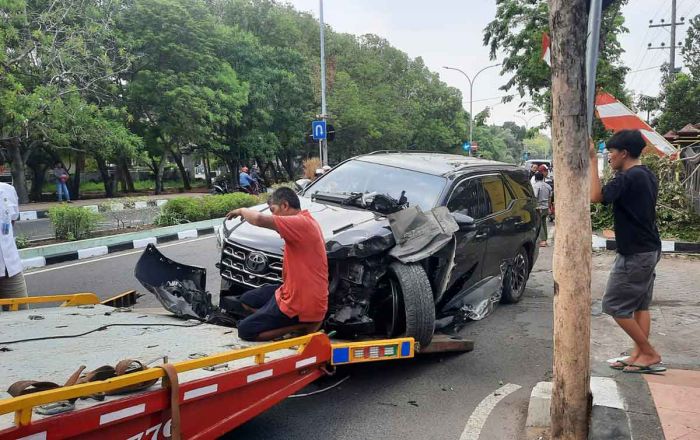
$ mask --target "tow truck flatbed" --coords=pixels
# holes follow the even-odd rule
[[[382,360],[409,358],[414,357],[414,340],[410,338],[334,343],[322,332],[276,342],[253,343],[240,340],[235,329],[193,321],[186,321],[164,313],[145,313],[141,310],[121,309],[99,304],[96,296],[78,299],[68,295],[64,297],[52,297],[52,301],[65,300],[76,307],[36,308],[1,314],[0,351],[2,370],[0,385],[0,440],[13,439],[31,440],[73,438],[120,438],[132,440],[151,440],[166,438],[210,439],[222,435],[264,411],[325,374],[336,365]],[[135,359],[147,363],[164,363],[164,357],[176,372],[175,383],[169,378],[142,391],[117,395],[108,392],[132,385],[169,376],[159,365],[117,377],[13,397],[4,392],[9,385],[20,380],[50,381],[61,384],[81,365],[87,366],[87,371],[125,359]],[[51,403],[76,400],[74,409],[55,415],[36,415],[36,409]],[[107,392],[103,401],[76,398]],[[181,426],[175,427],[171,415],[177,410],[181,415]],[[0,304],[18,304],[16,300],[0,300]],[[37,297],[27,300],[36,303]]]

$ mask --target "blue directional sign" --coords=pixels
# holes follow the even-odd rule
[[[463,144],[463,149],[465,152],[469,152],[471,149],[471,144],[467,141],[466,140]]]
[[[312,121],[312,131],[313,139],[316,141],[324,140],[327,136],[327,132],[326,121],[319,120],[317,121]]]

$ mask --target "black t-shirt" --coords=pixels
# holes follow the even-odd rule
[[[618,173],[603,189],[604,204],[612,203],[617,250],[621,254],[626,255],[645,252],[651,252],[662,248],[656,223],[656,206],[658,191],[658,182],[656,177],[647,167],[640,165]]]

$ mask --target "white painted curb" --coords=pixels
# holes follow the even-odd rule
[[[99,209],[98,205],[86,205],[82,208],[98,214],[99,211]]]
[[[104,255],[108,254],[108,246],[99,246],[90,248],[82,249],[78,249],[78,259],[83,259],[98,256]]]
[[[526,423],[526,427],[545,427],[549,426],[551,421],[550,414],[550,410],[552,390],[552,382],[538,382],[532,390],[528,408],[528,413]]]
[[[25,220],[35,220],[38,218],[37,215],[37,211],[23,211],[19,213],[19,219],[20,221]]]
[[[662,252],[675,252],[675,242],[673,241],[663,241],[662,239],[661,243],[662,247]]]
[[[597,236],[598,235],[593,235],[592,238],[592,247],[595,249],[606,249],[607,245],[607,241],[605,238]]]
[[[143,201],[136,201],[134,204],[134,208],[137,209],[143,209],[147,208],[148,205],[147,202]]]
[[[23,270],[27,270],[33,268],[43,267],[46,266],[46,262],[45,257],[41,256],[39,257],[35,257],[21,260],[23,268]]]
[[[110,211],[114,212],[117,211],[123,211],[124,209],[124,204],[120,203],[112,203],[109,205]]]
[[[177,233],[178,237],[179,240],[187,238],[197,238],[198,234],[196,229],[190,229],[192,230],[188,230],[182,231]]]
[[[603,406],[625,410],[625,406],[622,398],[620,394],[616,383],[613,378],[605,377],[590,377],[590,387],[593,398],[593,406]]]
[[[160,200],[156,200],[156,206],[160,207],[167,203],[167,200],[163,199],[158,199]]]
[[[145,248],[148,244],[157,244],[157,239],[154,237],[150,237],[146,238],[134,240],[133,241],[133,245],[135,249],[141,248]]]

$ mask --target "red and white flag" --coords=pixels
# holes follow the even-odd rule
[[[612,95],[606,92],[599,91],[596,97],[595,104],[596,113],[605,127],[605,128],[614,132],[626,129],[635,129],[639,130],[645,139],[648,147],[652,148],[655,153],[661,156],[673,156],[678,153],[678,150],[644,121]]]
[[[544,32],[542,36],[542,56],[541,56],[543,60],[547,65],[551,66],[551,57],[550,42],[551,44],[550,38],[547,32]]]

